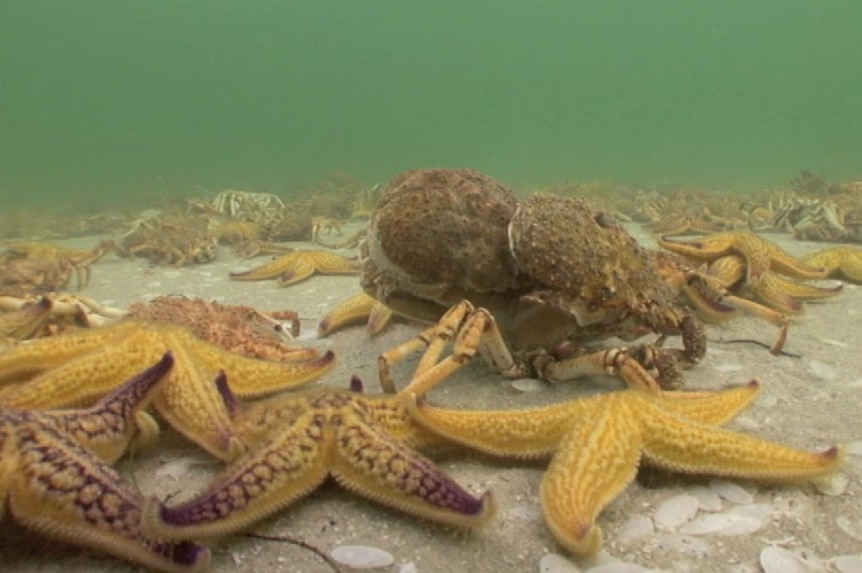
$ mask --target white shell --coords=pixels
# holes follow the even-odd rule
[[[580,569],[571,562],[571,561],[560,555],[551,553],[543,556],[539,562],[539,573],[580,573]]]
[[[722,510],[722,501],[718,494],[713,490],[704,486],[697,485],[687,488],[687,492],[698,500],[699,508],[700,510],[713,512]]]
[[[631,517],[619,527],[614,537],[617,543],[625,543],[654,533],[655,529],[652,520],[645,516],[640,515]]]
[[[616,562],[606,563],[589,568],[586,573],[646,573],[650,570],[642,566],[635,564],[620,561]]]
[[[533,378],[524,378],[522,379],[518,379],[511,382],[511,386],[515,389],[526,393],[546,390],[548,388],[548,384],[540,380]]]
[[[712,369],[719,372],[734,372],[742,370],[743,368],[741,365],[729,363],[714,365]]]
[[[738,504],[749,504],[753,502],[753,497],[744,489],[735,483],[725,480],[715,479],[710,481],[709,486],[712,490],[722,498]]]
[[[813,480],[813,483],[817,490],[821,493],[828,496],[840,496],[845,492],[849,484],[849,479],[841,472]]]
[[[811,360],[808,366],[809,370],[819,379],[825,381],[835,381],[838,377],[838,373],[834,367],[824,362],[817,360]]]
[[[675,529],[692,519],[699,509],[699,502],[694,496],[686,494],[678,494],[659,503],[654,514],[654,519],[656,527],[660,529]]]
[[[804,562],[795,554],[789,550],[778,547],[768,547],[761,552],[759,560],[764,573],[807,573],[811,571]]]
[[[368,569],[391,566],[394,562],[394,558],[391,554],[381,549],[369,546],[353,545],[344,545],[333,548],[330,555],[334,560],[341,564],[354,569]]]
[[[727,512],[727,513],[706,514],[696,518],[679,529],[680,533],[691,535],[716,535],[733,536],[750,534],[762,528],[763,524],[759,519]]]

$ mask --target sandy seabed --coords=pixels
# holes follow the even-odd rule
[[[837,298],[809,306],[804,316],[794,321],[785,350],[794,356],[773,356],[758,345],[728,342],[737,339],[755,339],[771,345],[777,329],[761,320],[743,316],[723,326],[707,326],[708,352],[700,365],[685,373],[686,389],[717,389],[759,377],[764,388],[758,400],[728,427],[801,448],[820,450],[837,443],[850,444],[852,452],[841,475],[847,482],[840,495],[825,495],[810,485],[771,487],[738,480],[736,489],[726,483],[646,471],[598,518],[605,535],[605,550],[596,562],[572,562],[571,572],[620,561],[604,571],[758,572],[761,553],[770,546],[796,553],[801,571],[860,571],[844,568],[862,558],[862,331],[862,288],[848,284]],[[440,461],[443,467],[474,494],[492,489],[499,509],[491,523],[480,531],[464,533],[410,517],[329,485],[254,527],[256,533],[300,539],[327,553],[338,545],[371,545],[392,553],[395,563],[377,571],[430,573],[446,571],[490,572],[540,572],[540,560],[550,553],[563,553],[542,522],[538,494],[543,465],[524,466],[460,457]],[[295,310],[301,314],[303,333],[310,334],[327,311],[359,289],[356,277],[316,277],[291,287],[279,287],[275,281],[231,282],[227,273],[261,264],[264,259],[241,260],[222,247],[217,262],[192,268],[152,268],[143,261],[107,257],[94,266],[91,283],[82,293],[119,309],[167,293],[248,305],[264,310]],[[617,379],[603,377],[553,385],[534,385],[532,391],[522,392],[478,363],[471,364],[433,391],[430,399],[439,405],[475,409],[519,408],[547,404],[622,387]],[[157,448],[117,465],[148,496],[188,495],[203,488],[221,466],[167,428]],[[0,570],[7,572],[128,572],[141,570],[112,558],[63,547],[35,538],[4,520],[0,543]],[[729,488],[737,493],[720,499],[720,507],[699,510],[698,517],[713,513],[756,514],[764,526],[744,535],[683,535],[685,525],[635,536],[662,503],[683,493],[719,492]],[[381,352],[419,333],[419,325],[398,322],[373,339],[359,326],[333,334],[328,340],[307,340],[336,350],[337,367],[316,383],[345,388],[352,374],[360,375],[370,392],[377,387],[376,358]],[[235,536],[214,543],[212,571],[326,572],[332,569],[311,552],[294,545]],[[797,256],[829,245],[798,242],[781,235],[767,236]],[[184,457],[190,462],[178,480],[164,474],[162,467]],[[408,381],[414,360],[396,367],[396,378]],[[99,238],[67,240],[72,247],[91,247]],[[632,233],[652,247],[654,239],[632,226]]]

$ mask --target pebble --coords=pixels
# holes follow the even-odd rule
[[[329,555],[336,561],[341,564],[354,569],[368,569],[384,567],[388,567],[394,563],[394,559],[391,554],[381,549],[369,546],[351,545],[336,546]]]
[[[694,496],[686,494],[679,494],[665,500],[657,505],[654,515],[655,526],[660,529],[671,530],[676,529],[693,518],[697,512],[699,507],[699,502]]]
[[[580,573],[580,569],[569,560],[558,554],[549,553],[543,556],[539,562],[539,573]]]
[[[714,479],[709,482],[709,486],[717,495],[726,500],[739,504],[748,504],[753,503],[753,497],[747,491],[737,484],[729,481],[717,479]]]
[[[679,533],[690,535],[715,535],[730,536],[747,535],[763,528],[763,522],[757,518],[726,512],[699,516],[679,529]]]
[[[768,547],[761,552],[759,560],[764,573],[807,573],[811,571],[803,561],[794,553],[789,550],[778,547]]]
[[[862,573],[862,556],[852,555],[847,555],[834,558],[830,560],[830,565],[840,573]]]
[[[836,369],[832,366],[824,362],[817,360],[811,360],[808,365],[809,370],[819,379],[825,381],[833,381],[837,379],[838,375]]]
[[[398,569],[398,573],[418,573],[418,569],[414,561],[410,561],[410,562],[399,564]]]

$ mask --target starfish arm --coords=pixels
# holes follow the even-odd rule
[[[174,344],[177,363],[168,377],[168,383],[162,385],[161,391],[156,395],[153,404],[161,416],[176,430],[214,456],[227,461],[235,459],[244,452],[245,447],[236,435],[227,406],[213,382],[213,374],[199,367],[188,355],[188,348],[180,344]]]
[[[805,283],[785,278],[783,276],[773,274],[771,277],[775,286],[783,293],[795,299],[808,300],[815,300],[832,297],[841,293],[843,289],[843,285],[839,284],[831,287],[824,287]]]
[[[278,279],[279,286],[289,286],[308,279],[315,274],[316,268],[314,260],[307,256],[297,256],[290,267],[279,274]]]
[[[729,289],[740,282],[746,275],[746,263],[745,259],[737,255],[725,255],[713,261],[706,266],[706,276],[718,283],[722,287]]]
[[[328,312],[320,322],[317,327],[318,336],[324,337],[335,331],[352,324],[369,320],[373,309],[378,303],[375,299],[364,292],[361,292],[341,302]]]
[[[478,499],[465,490],[433,462],[364,421],[358,416],[347,416],[337,431],[332,476],[344,487],[368,498],[407,513],[437,522],[465,528],[479,526],[491,518],[494,508],[492,498],[488,492]]]
[[[734,245],[732,233],[719,233],[692,240],[675,240],[669,239],[667,235],[658,238],[657,243],[663,248],[671,252],[699,260],[711,260],[724,255],[731,253]]]
[[[830,276],[842,276],[856,283],[862,282],[862,250],[850,247],[843,247],[839,246],[819,251],[802,257],[801,261],[809,266],[817,268],[825,268]]]
[[[557,541],[568,550],[579,556],[591,556],[597,553],[602,543],[601,531],[595,522],[602,509],[626,488],[636,476],[640,456],[641,438],[635,415],[626,405],[627,393],[620,393],[607,398],[604,403],[579,417],[570,431],[563,439],[541,483],[540,499],[546,523]]]
[[[810,280],[827,278],[828,272],[825,268],[811,266],[797,259],[775,245],[768,243],[772,248],[769,253],[770,257],[770,268],[775,271],[797,279]]]
[[[64,433],[108,463],[112,463],[124,453],[135,433],[153,431],[148,427],[140,428],[138,415],[147,404],[158,384],[169,372],[174,363],[172,353],[165,353],[161,360],[153,366],[129,380],[118,389],[104,397],[91,407],[84,410],[54,410],[41,413],[43,417],[53,421]],[[145,436],[141,439],[150,440],[155,436]]]
[[[297,251],[299,255],[295,264],[281,274],[278,281],[281,286],[288,286],[306,279],[316,273],[331,275],[357,275],[360,269],[358,261],[354,258],[349,258],[333,253],[322,251]]]
[[[228,374],[233,391],[241,397],[255,397],[303,385],[319,377],[329,371],[334,365],[335,354],[330,351],[294,362],[250,358],[232,353],[198,339],[189,333],[183,333],[180,337],[180,343],[187,347],[192,355],[207,365],[206,379],[210,382],[219,370],[223,370]]]
[[[48,537],[99,550],[153,569],[170,573],[202,571],[209,566],[210,550],[192,543],[171,544],[158,541],[141,534],[140,523],[142,501],[136,492],[111,468],[96,456],[73,441],[60,435],[52,425],[38,416],[25,414],[17,425],[18,448],[17,471],[10,481],[8,491],[8,511],[23,526]]]
[[[34,340],[24,345],[19,345],[0,355],[0,384],[25,380],[36,374],[66,363],[73,359],[104,347],[109,343],[114,342],[131,333],[133,329],[123,323],[114,326],[103,328],[82,330],[59,336]]]
[[[24,410],[89,406],[107,393],[116,388],[121,381],[127,380],[139,372],[142,364],[153,364],[169,349],[148,331],[138,331],[109,346],[108,340],[101,340],[101,349],[59,364],[25,383],[0,388],[0,405]],[[38,363],[41,357],[52,363],[51,353],[55,349],[63,354],[63,345],[52,346],[48,344],[30,359]],[[86,332],[94,334],[93,339],[101,339],[100,328]],[[75,343],[86,340],[89,348],[89,337],[75,336]],[[120,361],[116,356],[124,356]],[[43,339],[49,342],[54,339]]]
[[[675,415],[664,412],[653,403],[643,400],[638,415],[642,421],[641,428],[644,441],[644,458],[654,465],[674,471],[693,474],[703,474],[773,481],[803,481],[835,472],[844,460],[840,448],[832,448],[819,453],[807,452],[743,434],[690,421]]]
[[[857,283],[862,282],[862,251],[847,248],[849,251],[839,267],[842,274],[851,281]]]
[[[778,247],[764,240],[752,233],[739,233],[735,242],[736,251],[742,255],[746,262],[747,276],[746,281],[750,284],[754,284],[760,281],[773,264],[777,261],[771,256],[779,251]]]
[[[205,491],[191,500],[176,506],[165,506],[154,499],[149,501],[144,510],[143,527],[147,534],[160,539],[174,539],[205,538],[225,535],[242,529],[280,510],[309,493],[320,485],[327,476],[327,445],[314,411],[308,411],[293,427],[274,436],[272,440],[261,445],[222,472]]]
[[[294,251],[273,259],[269,262],[265,264],[246,271],[238,272],[233,272],[229,275],[232,280],[243,281],[251,281],[271,279],[276,278],[292,266],[297,257],[297,252]]]
[[[590,409],[591,399],[576,400],[561,404],[526,410],[474,411],[453,410],[435,407],[411,394],[402,397],[411,417],[423,426],[449,441],[493,456],[532,459],[549,456],[569,429],[573,419],[582,415]]]
[[[373,336],[383,331],[383,330],[391,321],[394,311],[381,302],[376,301],[372,308],[368,318],[366,328],[369,334]]]
[[[665,392],[658,398],[664,410],[698,423],[710,425],[723,425],[732,419],[755,399],[760,392],[760,384],[758,380],[753,380],[746,384],[718,392]]]

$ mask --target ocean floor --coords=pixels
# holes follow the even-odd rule
[[[709,347],[705,360],[684,375],[686,389],[717,389],[759,378],[764,388],[758,400],[728,427],[801,448],[821,450],[838,443],[849,445],[848,464],[832,485],[837,490],[825,494],[811,485],[770,487],[747,482],[692,478],[653,471],[645,472],[598,518],[605,535],[604,551],[594,562],[570,561],[544,526],[537,497],[543,465],[526,466],[460,457],[442,460],[441,465],[474,494],[492,489],[499,510],[489,525],[471,534],[430,524],[371,502],[330,484],[252,528],[255,533],[299,539],[327,553],[342,545],[366,545],[382,549],[394,556],[394,563],[377,571],[432,573],[446,571],[496,572],[719,572],[795,571],[862,572],[862,306],[862,289],[848,284],[837,298],[809,306],[805,315],[793,322],[785,349],[791,356],[771,356],[765,347],[732,340],[753,339],[771,345],[776,335],[776,327],[745,315],[725,326],[707,326]],[[360,325],[314,341],[315,326],[329,309],[359,290],[357,278],[317,276],[288,288],[272,282],[231,282],[227,273],[261,264],[265,259],[240,260],[222,247],[217,262],[192,268],[155,268],[142,261],[107,256],[93,267],[91,283],[81,293],[120,309],[165,293],[250,305],[262,310],[297,310],[302,317],[303,343],[329,346],[337,353],[337,367],[316,383],[345,388],[353,373],[361,376],[369,392],[377,388],[376,356],[421,331],[418,325],[398,322],[372,339]],[[619,379],[604,377],[557,384],[512,384],[475,362],[433,390],[430,400],[441,405],[474,409],[516,408],[554,403],[592,393],[622,388]],[[118,468],[147,495],[185,495],[200,490],[221,466],[166,428],[156,448],[120,462]],[[49,544],[6,522],[0,535],[0,570],[7,572],[130,572],[138,569],[112,558]],[[214,543],[212,571],[327,572],[333,569],[312,552],[294,544],[234,536]],[[771,238],[796,255],[827,247],[772,234]],[[415,364],[415,359],[395,368],[396,378],[406,383]],[[92,247],[99,238],[67,240],[71,246]],[[654,241],[635,227],[630,230],[648,245]]]

